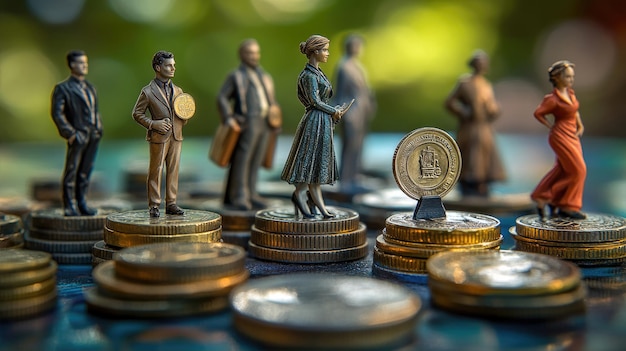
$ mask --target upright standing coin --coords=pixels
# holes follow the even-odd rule
[[[195,113],[196,107],[195,102],[193,98],[190,94],[186,93],[182,93],[177,96],[174,101],[174,110],[177,116],[184,120],[188,120],[188,119],[192,118]]]
[[[461,163],[460,149],[454,140],[448,133],[436,128],[427,127],[417,129],[409,133],[401,140],[396,148],[393,158],[392,165],[394,177],[400,189],[410,197],[417,200],[424,196],[437,196],[442,197],[452,190],[460,175]]]

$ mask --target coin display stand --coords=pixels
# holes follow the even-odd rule
[[[228,295],[233,288],[247,280],[250,272],[244,266],[246,254],[240,246],[220,243],[188,242],[172,242],[143,245],[125,248],[115,253],[112,260],[101,263],[94,268],[92,274],[96,286],[84,292],[89,312],[116,317],[145,318],[160,318],[189,316],[216,312],[228,308]]]
[[[23,247],[23,224],[21,218],[15,215],[0,213],[0,249],[15,248],[19,248]]]
[[[28,318],[49,311],[56,306],[57,298],[56,279],[57,265],[48,252],[16,249],[0,250],[0,321]]]
[[[516,242],[516,250],[546,254],[571,261],[582,266],[618,265],[626,261],[626,219],[619,216],[589,213],[586,219],[580,220],[575,220],[560,218],[541,219],[538,215],[529,215],[518,217],[514,228],[510,228],[510,233]]]
[[[500,251],[444,252],[432,256],[427,262],[428,280],[432,301],[435,306],[454,312],[478,316],[522,320],[549,319],[560,318],[584,312],[586,291],[581,281],[581,273],[576,265],[547,255],[515,251],[502,250]]]
[[[184,215],[163,215],[157,218],[152,218],[147,210],[136,210],[113,213],[106,217],[104,228],[104,241],[92,244],[90,261],[94,266],[112,258],[114,253],[123,248],[156,243],[191,242],[213,243],[221,241],[221,216],[215,212],[186,209]]]
[[[107,215],[119,210],[98,208],[98,212],[93,216],[64,216],[62,209],[51,209],[34,211],[30,213],[26,221],[27,225],[24,238],[27,249],[46,251],[52,254],[52,258],[59,264],[72,264],[77,265],[90,264],[92,260],[91,249],[95,243],[103,239],[103,230]]]
[[[413,213],[399,213],[389,216],[385,222],[385,227],[377,238],[374,252],[373,273],[379,276],[389,276],[403,280],[423,281],[426,273],[426,262],[430,256],[443,251],[470,251],[499,250],[503,238],[500,232],[500,221],[491,216],[466,212],[446,211],[442,203],[442,197],[450,192],[458,179],[461,166],[461,156],[457,144],[451,136],[442,130],[428,127],[417,129],[406,135],[399,143],[395,151],[392,167],[395,179],[400,189],[409,197],[418,201]]]
[[[319,274],[287,274],[252,280],[234,289],[231,294],[230,302],[234,315],[234,327],[244,335],[272,349],[285,347],[295,349],[362,349],[375,350],[400,349],[412,338],[417,316],[422,304],[418,296],[405,287],[393,283],[365,277]]]
[[[252,228],[248,249],[250,256],[263,260],[287,263],[313,264],[350,261],[367,257],[368,249],[366,226],[359,221],[359,214],[353,210],[337,207],[328,207],[335,217],[324,220],[320,214],[312,219],[302,219],[295,216],[293,208],[281,207],[258,211],[255,217],[255,223]]]

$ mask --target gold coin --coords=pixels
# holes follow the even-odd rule
[[[499,248],[504,236],[501,235],[499,239],[495,241],[471,245],[450,245],[424,244],[408,243],[408,245],[404,245],[405,242],[390,239],[387,241],[382,233],[376,239],[376,248],[386,253],[404,256],[420,258],[427,258],[441,251],[459,251],[476,250],[499,249]]]
[[[454,245],[477,244],[496,241],[500,238],[500,221],[494,217],[486,215],[465,212],[447,211],[445,218],[429,219],[423,219],[413,220],[413,213],[401,213],[395,214],[387,218],[385,228],[385,239],[389,238],[407,242],[434,244],[450,244]]]
[[[19,231],[23,228],[21,218],[17,216],[13,215],[0,213],[0,237],[7,234],[11,234],[15,233]]]
[[[516,226],[517,234],[523,237],[548,241],[567,242],[602,242],[623,240],[626,239],[626,219],[622,217],[612,215],[588,213],[586,219],[582,220],[573,220],[561,218],[552,218],[543,220],[537,215],[530,215],[522,216],[516,219]]]
[[[211,231],[198,233],[166,235],[164,234],[153,235],[147,234],[128,234],[114,231],[108,228],[105,228],[104,233],[104,240],[107,245],[109,245],[121,248],[157,243],[172,242],[203,242],[207,243],[220,241],[221,236],[221,228],[218,228]]]
[[[102,240],[103,236],[103,232],[102,227],[96,230],[86,231],[70,231],[54,230],[46,229],[30,228],[28,231],[30,237],[36,239],[55,241],[93,241],[91,242]]]
[[[46,252],[27,250],[3,250],[0,255],[0,274],[23,271],[28,270],[41,268],[46,266],[50,263],[51,255]]]
[[[461,155],[458,146],[453,138],[446,132],[436,128],[426,127],[414,130],[405,136],[396,147],[392,162],[392,166],[394,177],[400,189],[411,198],[418,199],[425,195],[442,197],[452,190],[460,175],[461,163]]]
[[[269,248],[296,250],[333,250],[349,248],[359,246],[366,242],[367,238],[366,225],[360,224],[357,230],[343,233],[297,234],[273,233],[260,230],[253,225],[249,241],[258,246]]]
[[[160,243],[126,248],[116,253],[114,257],[116,264],[116,274],[121,278],[151,283],[180,283],[225,277],[241,273],[245,268],[246,252],[240,247],[234,245],[219,243],[207,243],[178,242],[174,243]]]
[[[4,235],[0,236],[0,249],[11,248],[17,248],[17,246],[23,246],[23,229],[19,229],[21,230],[17,232],[12,234]]]
[[[323,219],[321,215],[317,215],[315,219],[297,219],[292,208],[284,207],[277,207],[258,211],[255,218],[255,227],[259,230],[275,233],[298,234],[342,233],[357,230],[359,227],[359,214],[353,210],[336,207],[328,207],[328,211],[335,215],[335,218]]]
[[[367,242],[362,245],[350,248],[334,250],[293,250],[269,248],[259,246],[249,241],[248,251],[250,256],[263,260],[278,262],[292,263],[311,264],[349,261],[359,259],[367,256],[368,250],[368,246]]]
[[[57,291],[55,286],[52,290],[42,295],[21,299],[9,301],[0,301],[0,320],[20,319],[34,316],[53,309],[56,305],[57,299]]]
[[[38,268],[8,273],[4,273],[0,275],[0,289],[11,287],[22,286],[39,282],[44,281],[53,277],[54,277],[57,271],[57,263],[51,260],[48,265]]]
[[[81,241],[61,241],[37,239],[32,237],[28,231],[26,231],[24,237],[25,245],[27,249],[37,250],[55,253],[89,253],[97,240]]]
[[[430,280],[436,280],[447,286],[449,291],[460,293],[478,295],[492,294],[509,295],[530,295],[553,294],[569,290],[580,284],[581,272],[574,264],[556,259],[550,256],[530,253],[506,250],[495,251],[490,250],[482,251],[450,252],[442,252],[432,256],[428,259],[427,268]]]
[[[110,261],[110,259],[105,259],[94,256],[92,256],[92,260],[91,263],[94,268],[98,265],[105,262]]]
[[[175,99],[173,103],[175,112],[177,116],[184,120],[188,120],[188,119],[192,118],[195,113],[196,109],[195,101],[191,95],[187,93],[183,93],[178,95]]]
[[[246,336],[273,347],[281,347],[315,349],[363,349],[385,349],[388,344],[411,335],[421,306],[421,299],[410,290],[400,285],[386,281],[364,277],[318,274],[289,274],[256,279],[248,282],[234,289],[231,294],[230,302],[234,315],[234,327]]]
[[[94,313],[118,317],[143,318],[160,318],[190,316],[217,312],[223,310],[228,307],[228,298],[225,296],[220,296],[208,298],[193,299],[163,300],[127,300],[108,295],[97,288],[92,288],[84,290],[84,295],[86,302],[88,311]]]
[[[515,233],[512,227],[510,233],[516,242],[516,248],[522,251],[538,253],[556,257],[567,260],[593,260],[616,259],[622,259],[626,258],[626,239],[618,241],[602,242],[558,242],[526,238]]]
[[[110,295],[136,300],[183,299],[189,299],[201,297],[226,296],[235,286],[247,280],[249,276],[249,272],[245,270],[231,276],[214,279],[207,279],[200,281],[182,283],[154,284],[143,283],[130,280],[124,279],[116,275],[115,265],[115,261],[107,261],[94,268],[92,274],[94,280],[100,289]]]
[[[42,281],[19,286],[8,287],[0,288],[0,301],[9,301],[27,298],[37,296],[43,295],[51,291],[56,288],[56,275]]]
[[[43,229],[73,232],[92,231],[101,230],[104,226],[106,216],[117,211],[114,209],[103,209],[99,208],[97,214],[93,216],[65,216],[62,209],[47,209],[34,211],[29,214],[30,228]]]
[[[158,218],[151,218],[148,210],[140,210],[120,212],[108,215],[106,219],[106,227],[115,232],[130,234],[164,235],[193,234],[213,231],[221,227],[221,216],[214,212],[185,209],[185,215],[165,215]]]
[[[120,249],[120,248],[108,245],[102,240],[100,241],[96,242],[93,246],[91,251],[93,256],[107,260],[109,260],[113,259],[113,254],[121,250]]]
[[[410,257],[387,253],[380,250],[379,248],[375,247],[374,250],[373,260],[374,264],[396,271],[419,274],[427,274],[426,265],[427,259],[423,258]]]

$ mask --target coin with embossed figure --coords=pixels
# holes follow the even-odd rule
[[[318,274],[290,274],[257,279],[235,288],[230,295],[230,303],[233,310],[235,328],[252,339],[274,347],[282,347],[314,349],[364,348],[371,349],[396,349],[388,345],[411,336],[421,304],[419,297],[403,286],[385,281],[364,277]]]
[[[419,199],[423,196],[437,196],[442,197],[452,190],[460,175],[461,163],[460,151],[454,139],[446,132],[436,128],[426,127],[414,130],[405,136],[398,144],[393,157],[392,166],[394,177],[400,189],[411,198]]]

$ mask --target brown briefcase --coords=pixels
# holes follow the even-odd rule
[[[242,129],[238,125],[232,126],[227,123],[221,123],[218,127],[215,133],[209,152],[209,158],[219,166],[223,167],[227,166],[230,162],[231,157],[236,145]]]

